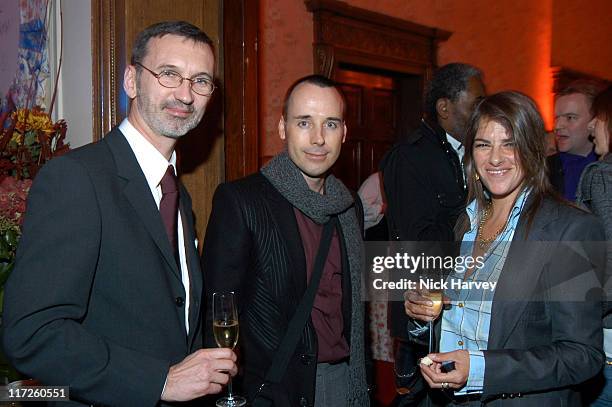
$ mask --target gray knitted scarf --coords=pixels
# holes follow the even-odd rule
[[[349,373],[348,381],[349,387],[348,406],[369,406],[365,373],[364,330],[364,305],[361,299],[361,272],[363,261],[363,242],[359,225],[354,207],[354,200],[353,196],[343,183],[332,175],[328,175],[325,181],[325,194],[320,194],[310,189],[298,167],[293,163],[285,151],[271,160],[269,164],[262,168],[261,172],[272,184],[285,199],[317,224],[324,224],[334,215],[338,216],[346,249],[350,271],[352,294],[352,314],[351,325]]]

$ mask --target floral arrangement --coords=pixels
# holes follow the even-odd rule
[[[1,324],[4,285],[14,266],[16,250],[21,234],[21,227],[26,209],[26,200],[33,180],[40,168],[53,157],[60,155],[69,150],[68,145],[64,143],[67,127],[63,120],[53,122],[51,115],[57,94],[59,73],[62,65],[63,29],[61,6],[59,6],[59,56],[50,100],[46,111],[36,106],[46,102],[47,85],[50,75],[47,46],[49,36],[48,23],[54,19],[50,11],[53,2],[46,0],[20,0],[19,5],[19,47],[17,61],[18,69],[8,89],[3,89],[0,93],[0,104],[0,326]],[[23,378],[20,374],[14,370],[6,360],[0,348],[0,385]]]
[[[31,179],[19,180],[9,176],[3,179],[0,183],[0,287],[4,284],[13,267],[15,254],[20,234],[20,228],[25,210],[26,198],[32,183]]]
[[[69,150],[69,146],[64,143],[67,128],[66,123],[62,120],[53,123],[49,115],[37,106],[31,109],[12,109],[0,115],[0,272],[0,287],[3,286],[14,265],[15,254],[20,235],[23,218],[26,208],[27,195],[32,184],[32,180],[40,168],[53,157],[60,155]]]

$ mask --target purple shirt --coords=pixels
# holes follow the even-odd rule
[[[597,160],[596,154],[592,151],[589,155],[585,156],[570,154],[572,153],[560,152],[559,155],[563,168],[564,186],[564,192],[563,196],[568,200],[575,203],[576,197],[576,191],[580,177],[585,167],[589,164]]]
[[[338,231],[334,230],[329,252],[324,267],[317,293],[315,297],[311,316],[318,340],[318,362],[336,362],[349,356],[349,347],[343,333],[344,323],[342,311],[342,270],[341,251]],[[315,260],[323,230],[323,225],[317,224],[297,209],[293,208],[296,218],[305,254],[307,275],[307,281],[310,282]]]

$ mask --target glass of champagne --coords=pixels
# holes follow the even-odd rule
[[[443,305],[443,289],[431,289],[425,294],[432,303],[432,308],[436,315],[435,319],[428,322],[429,328],[429,347],[428,352],[431,353],[434,351],[433,340],[434,340],[433,336],[434,322],[439,316],[441,312]]]
[[[234,348],[238,339],[239,328],[238,317],[233,292],[217,292],[213,294],[213,329],[214,337],[218,347],[223,348]],[[228,396],[219,399],[216,403],[216,407],[234,407],[243,406],[247,403],[245,397],[232,394],[232,379],[230,376],[228,384]]]

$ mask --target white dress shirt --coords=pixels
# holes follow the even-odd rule
[[[144,174],[149,187],[158,209],[162,196],[161,181],[167,169],[168,165],[172,165],[176,175],[176,154],[174,150],[169,161],[125,118],[119,126],[119,129],[124,135],[136,157],[138,163]],[[189,332],[190,282],[186,259],[186,255],[182,221],[179,209],[177,226],[178,230],[178,243],[181,277],[185,292],[185,324],[187,335]]]
[[[463,167],[464,148],[461,142],[452,137],[450,134],[446,133],[447,140],[452,147],[458,155],[460,163]]]

